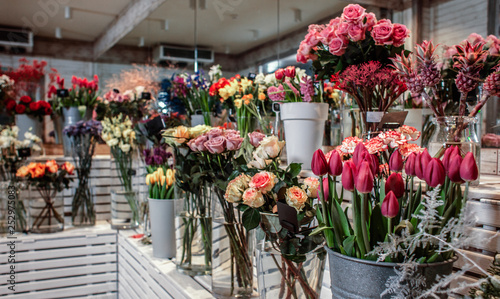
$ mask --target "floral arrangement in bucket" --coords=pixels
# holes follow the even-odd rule
[[[455,248],[447,246],[462,235],[457,224],[463,220],[462,208],[466,202],[469,183],[477,179],[478,171],[474,156],[469,152],[464,158],[456,146],[447,149],[442,159],[433,158],[424,150],[407,141],[418,138],[419,134],[410,128],[403,127],[394,131],[387,131],[365,142],[357,138],[347,138],[339,147],[328,154],[327,159],[321,150],[316,151],[312,163],[313,172],[320,177],[321,185],[319,195],[320,203],[316,210],[319,226],[315,233],[321,232],[325,237],[328,247],[332,250],[346,256],[383,262],[426,264],[445,262],[454,257],[456,253]],[[347,211],[342,210],[342,204],[346,190],[351,192],[352,197],[351,201],[352,221],[348,218]],[[422,188],[422,182],[415,188],[414,177],[421,179],[426,187]],[[338,194],[337,183],[341,174],[342,191]],[[467,181],[464,193],[460,188]],[[423,189],[428,191],[428,196],[423,195]],[[436,281],[427,281],[429,287]]]
[[[93,200],[89,184],[89,178],[96,144],[102,142],[101,136],[102,126],[99,121],[91,120],[89,121],[80,121],[73,125],[64,128],[63,133],[67,135],[70,139],[72,144],[72,155],[74,163],[78,165],[77,169],[78,185],[75,192],[72,203],[72,219],[73,225],[94,225],[96,218]]]
[[[110,118],[106,118],[101,122],[102,126],[101,136],[103,140],[110,148],[117,170],[120,182],[125,192],[125,197],[130,207],[132,214],[131,222],[134,223],[138,222],[139,218],[138,209],[135,194],[133,191],[132,178],[135,173],[135,171],[132,166],[133,162],[133,151],[136,147],[136,140],[132,122],[129,117],[119,114],[120,115]]]
[[[154,199],[173,199],[174,197],[175,171],[170,168],[162,167],[158,167],[155,171],[146,175],[146,183],[148,186],[148,190],[149,198]]]
[[[372,61],[379,61],[384,66],[391,63],[389,59],[404,50],[404,43],[410,32],[403,24],[393,23],[387,19],[377,20],[373,13],[367,13],[365,8],[357,4],[350,4],[345,7],[341,16],[331,20],[329,24],[323,25],[311,24],[304,39],[300,44],[297,54],[297,61],[304,63],[312,59],[314,70],[320,80],[329,79],[332,75],[343,71],[351,65],[358,65]]]
[[[63,108],[76,107],[80,110],[84,110],[84,115],[86,111],[92,111],[97,103],[98,93],[98,87],[99,79],[97,75],[94,75],[93,80],[90,81],[86,78],[79,78],[73,75],[71,82],[73,87],[67,90],[64,88],[64,79],[57,76],[56,81],[58,88],[51,84],[48,94],[48,97],[51,101],[53,111],[58,115],[62,115]],[[52,99],[53,95],[56,98]]]
[[[321,246],[323,239],[309,234],[313,226],[314,210],[312,204],[312,198],[316,197],[319,184],[318,178],[306,178],[303,182],[299,182],[298,175],[301,169],[300,165],[295,163],[290,164],[286,169],[280,168],[280,160],[279,155],[285,143],[278,140],[276,136],[265,137],[258,135],[252,137],[253,143],[256,147],[253,153],[253,159],[246,165],[241,165],[231,176],[225,192],[224,198],[230,205],[236,205],[239,210],[243,212],[241,218],[242,223],[246,230],[250,231],[256,229],[257,268],[259,283],[259,291],[264,294],[274,288],[276,293],[261,296],[273,296],[278,294],[295,294],[294,297],[319,298],[319,286],[315,280],[317,276],[309,273],[310,259],[310,253],[318,255],[320,260],[319,264],[312,262],[322,274],[325,259],[320,256],[324,252]],[[267,270],[271,263],[278,271],[272,272],[279,275],[280,286],[272,286],[268,281],[275,280],[270,277],[266,278],[266,271],[262,269],[263,265]],[[276,212],[287,214],[291,219],[295,219],[295,230],[291,227],[281,227]]]
[[[16,176],[21,179],[26,179],[28,184],[36,189],[39,193],[42,199],[42,206],[38,207],[41,211],[36,214],[30,213],[31,223],[31,230],[35,232],[52,232],[62,230],[64,226],[64,220],[63,216],[62,203],[56,204],[56,194],[64,189],[69,187],[69,184],[73,179],[68,176],[73,174],[75,168],[73,164],[66,162],[62,164],[57,164],[54,160],[50,160],[45,163],[38,163],[32,162],[26,166],[23,166],[18,169]],[[32,199],[30,206],[34,203]]]

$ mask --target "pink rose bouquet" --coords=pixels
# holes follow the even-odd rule
[[[387,19],[377,20],[373,13],[367,13],[363,7],[357,4],[350,4],[345,7],[341,16],[331,20],[328,24],[322,25],[310,24],[308,31],[297,52],[297,61],[304,63],[312,59],[314,68],[319,80],[327,79],[333,74],[344,70],[351,65],[357,65],[371,61],[379,61],[384,65],[390,64],[389,58],[402,51],[404,43],[410,32],[405,25],[394,23]]]

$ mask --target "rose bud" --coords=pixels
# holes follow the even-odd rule
[[[329,162],[328,173],[332,176],[338,176],[342,174],[342,170],[343,166],[342,164],[342,160],[339,154],[335,149],[332,153],[332,156],[331,154]]]
[[[415,164],[416,160],[418,157],[417,153],[413,152],[407,157],[405,165],[405,173],[410,176],[414,176],[416,175],[415,168]]]
[[[352,159],[355,165],[360,165],[360,164],[362,161],[365,154],[365,153],[369,154],[368,150],[366,148],[363,143],[358,143],[354,150]]]
[[[415,163],[415,172],[418,178],[422,180],[425,180],[425,174],[427,166],[431,160],[432,158],[429,154],[426,148],[423,152],[418,155],[416,160]]]
[[[472,152],[468,152],[465,156],[461,164],[460,169],[460,174],[461,178],[465,181],[476,181],[479,175],[478,168],[476,163],[475,158]]]
[[[386,183],[385,184],[385,192],[387,193],[390,191],[394,192],[395,196],[399,198],[403,196],[405,191],[405,184],[402,177],[400,173],[392,173],[387,179]]]
[[[426,167],[425,172],[425,180],[430,187],[436,187],[436,186],[444,184],[445,178],[446,176],[444,167],[441,161],[437,158],[431,158],[431,160]]]
[[[453,155],[453,157],[449,158],[448,171],[448,176],[452,182],[460,184],[464,183],[460,175],[460,170],[463,159],[459,154],[457,155]]]
[[[369,163],[367,161],[363,161],[357,173],[357,175],[355,181],[355,185],[357,190],[361,193],[369,193],[373,190],[374,178],[372,171],[371,171]]]
[[[397,198],[395,194],[391,191],[389,191],[385,197],[382,203],[381,207],[381,211],[382,215],[388,218],[392,218],[396,217],[399,212],[399,203]]]
[[[285,72],[283,68],[279,68],[279,69],[275,71],[275,78],[278,80],[282,80],[285,74]]]
[[[402,171],[404,164],[403,166],[403,161],[402,156],[398,150],[395,150],[392,154],[389,161],[389,169],[397,172]]]
[[[342,184],[345,190],[352,191],[354,190],[354,180],[356,172],[356,168],[353,162],[354,161],[349,160],[344,163],[343,168],[342,176],[341,178]]]
[[[295,76],[295,67],[293,66],[287,66],[284,71],[284,75],[289,78],[294,78]]]
[[[327,174],[328,170],[328,165],[324,154],[322,150],[320,149],[319,149],[314,152],[311,163],[311,169],[313,173],[317,176],[323,176]]]
[[[452,157],[456,154],[460,154],[460,152],[457,146],[452,146],[446,149],[442,159],[443,165],[445,169],[446,173],[450,172],[449,171],[449,163]]]

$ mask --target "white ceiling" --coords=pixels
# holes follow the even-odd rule
[[[347,2],[338,0],[204,0],[207,8],[197,10],[198,45],[208,47],[219,53],[238,54],[262,44],[276,39],[278,31],[278,2],[280,35],[284,35],[339,12]],[[61,27],[62,39],[71,39],[92,42],[101,36],[132,0],[35,0],[0,0],[0,25],[30,27],[38,36],[55,37],[55,27]],[[190,0],[167,0],[119,41],[118,44],[129,45],[138,45],[140,38],[144,38],[145,46],[152,46],[160,43],[176,45],[194,46],[194,10],[190,8]],[[64,16],[65,6],[71,7],[72,17],[66,20]],[[301,21],[295,21],[295,12],[298,8],[301,14]],[[168,20],[169,28],[164,30],[164,19]],[[44,7],[43,3],[53,4]]]

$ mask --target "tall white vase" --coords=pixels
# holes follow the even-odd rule
[[[153,199],[149,198],[149,210],[151,222],[151,231],[153,247],[153,256],[160,258],[172,258],[176,256],[175,224],[175,204],[180,200],[164,199]]]
[[[313,153],[323,145],[324,131],[325,122],[328,117],[328,103],[313,103],[297,102],[295,103],[286,103],[281,105],[280,111],[284,126],[287,157],[287,163],[302,163],[302,169],[310,170]]]

